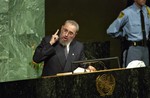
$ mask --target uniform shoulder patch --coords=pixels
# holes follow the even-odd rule
[[[149,16],[150,16],[150,9],[147,5],[146,7],[147,11]]]
[[[121,11],[118,17],[119,18],[125,17],[123,16],[126,15],[122,12]]]

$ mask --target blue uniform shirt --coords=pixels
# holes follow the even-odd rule
[[[123,36],[121,37],[127,36],[127,40],[132,41],[141,41],[143,38],[143,36],[141,28],[140,9],[135,4],[134,2],[134,4],[130,6],[122,11],[117,19],[111,24],[107,30],[107,34],[108,34],[114,37]],[[150,29],[150,8],[148,6],[144,5],[142,8],[144,16],[145,24],[146,37],[148,40],[148,37]]]

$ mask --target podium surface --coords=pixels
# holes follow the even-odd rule
[[[76,74],[70,74],[55,76],[49,76],[36,79],[23,80],[17,81],[6,82],[0,83],[0,98],[150,98],[150,93],[149,95],[150,87],[150,69],[149,67],[145,67],[143,68],[127,69],[119,68],[121,69],[102,70],[100,71]]]

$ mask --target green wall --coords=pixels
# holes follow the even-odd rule
[[[0,82],[7,81],[18,80],[30,78],[35,78],[39,76],[39,73],[36,72],[40,70],[35,69],[38,68],[32,64],[32,58],[34,50],[37,45],[41,39],[44,35],[45,29],[44,31],[45,26],[44,19],[44,0],[0,0],[0,7],[1,5],[0,14]]]

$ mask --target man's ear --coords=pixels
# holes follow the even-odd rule
[[[64,26],[62,25],[60,28],[60,32],[61,32]]]
[[[61,29],[64,27],[62,24]]]

